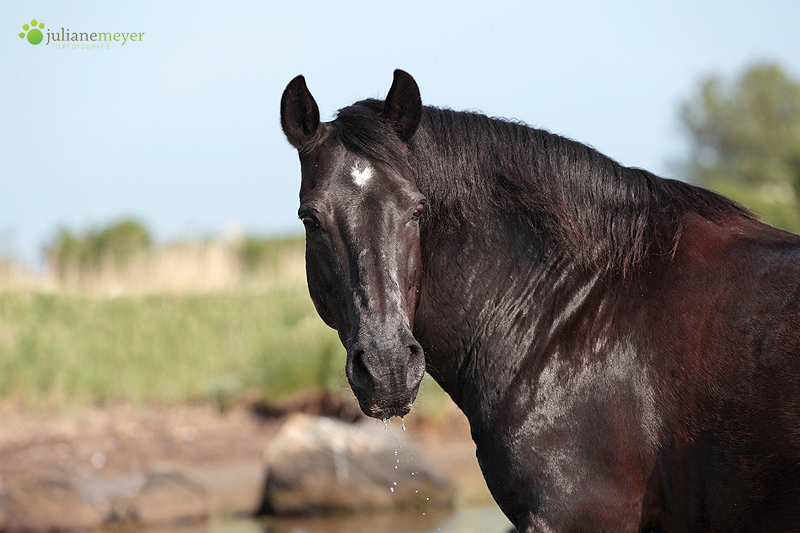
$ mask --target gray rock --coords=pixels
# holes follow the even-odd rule
[[[23,484],[8,487],[2,499],[3,527],[5,531],[41,531],[90,529],[100,525],[102,518],[96,509],[86,501],[80,490],[71,482],[61,479],[40,478]]]
[[[172,525],[199,522],[208,518],[210,509],[209,497],[205,488],[179,472],[166,471],[148,473],[144,484],[136,495],[126,497],[122,497],[114,501],[108,522],[133,523],[151,525]]]
[[[196,516],[207,514],[214,516],[252,516],[260,509],[265,477],[262,459],[234,459],[224,463],[182,466],[174,470],[157,470],[147,473],[138,473],[107,477],[92,478],[82,481],[79,487],[93,506],[101,511],[107,522],[136,524],[147,518],[168,524],[185,520],[193,521]],[[158,511],[151,511],[147,506],[156,506]],[[2,525],[2,508],[0,504],[0,525]]]
[[[211,515],[216,516],[252,516],[257,512],[261,504],[265,479],[265,474],[262,461],[255,459],[238,461],[215,465],[197,466],[183,470],[186,477],[202,486],[207,491]]]
[[[266,512],[283,515],[371,511],[404,508],[418,508],[449,507],[453,504],[454,486],[445,474],[432,463],[407,435],[401,432],[396,436],[374,421],[366,420],[354,425],[328,418],[293,414],[266,450],[267,479],[264,508]]]

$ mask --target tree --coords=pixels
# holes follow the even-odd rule
[[[760,214],[771,224],[796,232],[800,230],[800,84],[775,64],[757,64],[748,68],[735,79],[726,80],[714,75],[702,80],[697,93],[682,104],[680,111],[681,124],[691,140],[692,147],[687,164],[690,179],[698,184],[715,190],[738,201]]]

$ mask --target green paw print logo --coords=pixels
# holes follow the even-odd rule
[[[28,42],[33,45],[37,45],[42,42],[43,38],[43,32],[39,29],[44,29],[45,25],[44,23],[38,23],[35,19],[30,22],[30,27],[27,23],[22,26],[24,32],[19,33],[19,37],[23,38],[27,37]]]

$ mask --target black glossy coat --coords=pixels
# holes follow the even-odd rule
[[[347,376],[364,412],[380,419],[409,412],[425,369],[441,384],[469,419],[480,465],[493,496],[520,531],[800,531],[800,238],[761,224],[742,208],[708,191],[619,165],[584,145],[520,124],[424,106],[411,76],[398,70],[386,101],[367,100],[341,110],[335,121],[320,124],[318,109],[302,77],[294,78],[282,96],[281,119],[287,138],[299,150],[302,172],[300,216],[307,229],[307,270],[310,293],[322,318],[338,331],[347,352]]]

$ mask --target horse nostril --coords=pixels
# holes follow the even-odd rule
[[[355,350],[352,356],[352,363],[351,378],[354,385],[369,393],[371,393],[374,387],[372,376],[365,362],[365,354],[364,350]]]
[[[406,380],[406,384],[410,389],[414,389],[418,386],[424,375],[425,369],[425,357],[421,346],[415,342],[408,345],[409,357],[407,365]]]

